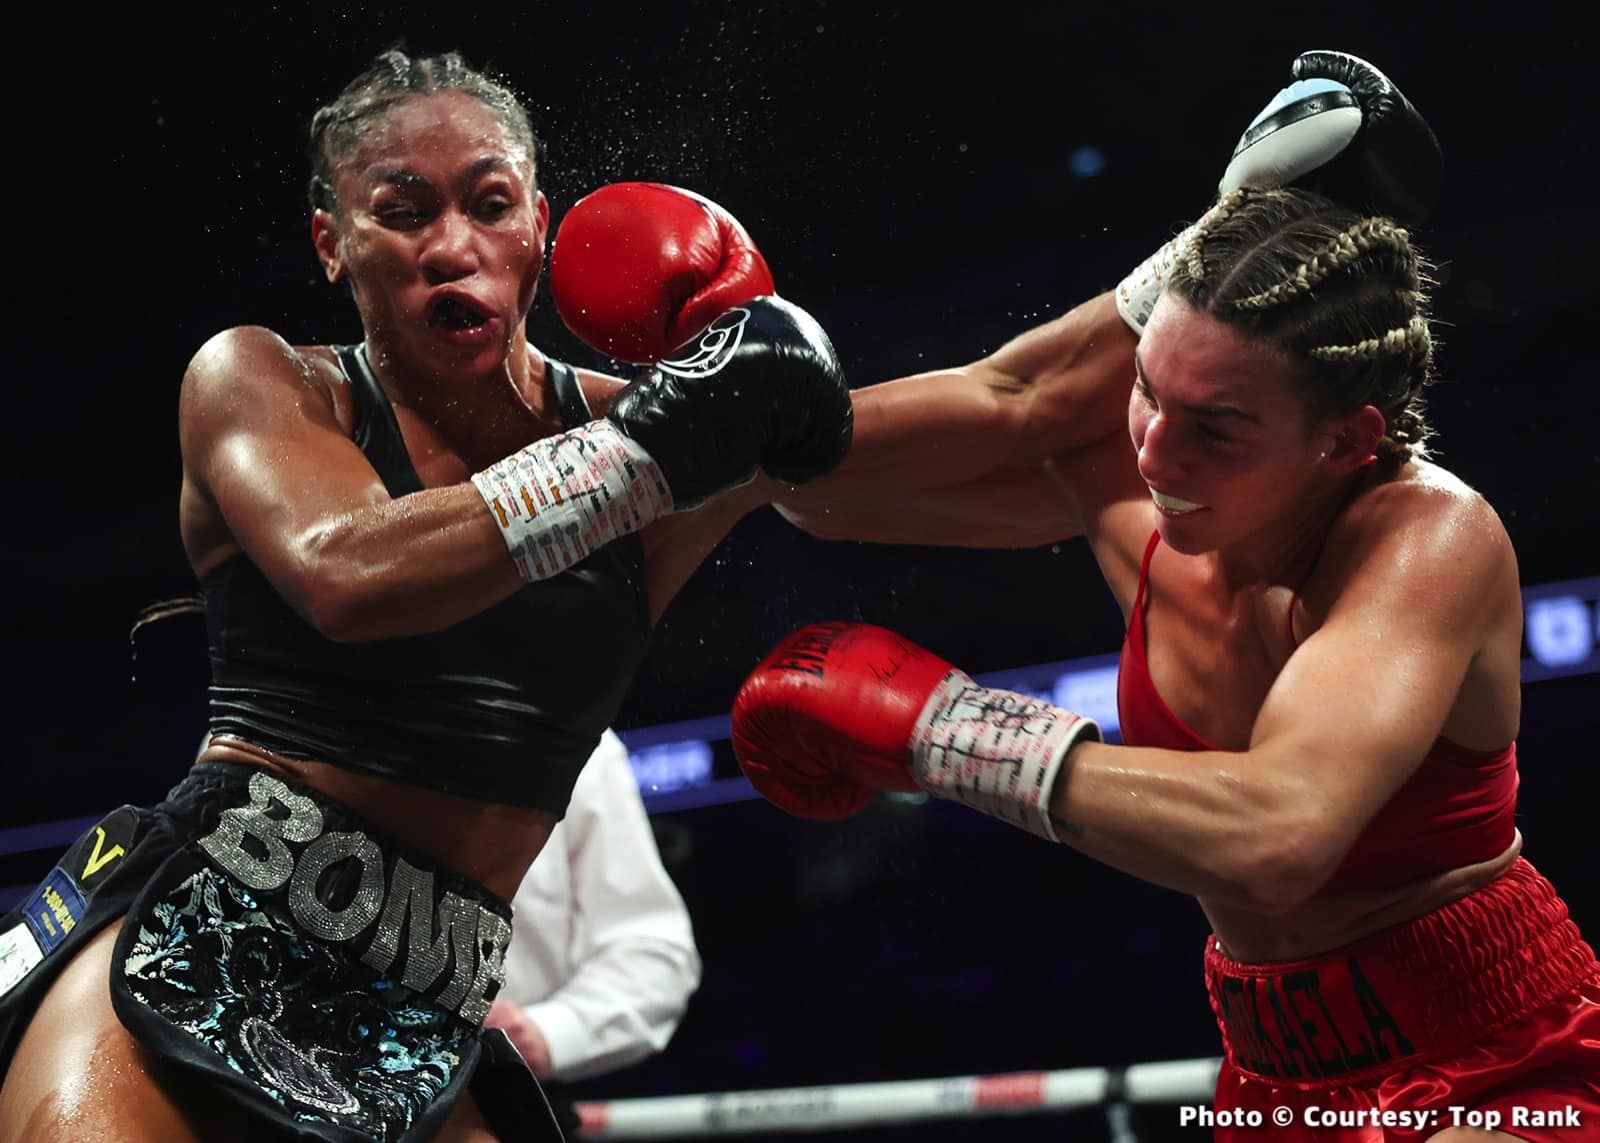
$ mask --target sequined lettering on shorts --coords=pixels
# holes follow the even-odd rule
[[[387,973],[404,951],[399,982],[434,999],[472,1026],[482,1022],[504,979],[504,960],[511,929],[508,919],[453,890],[438,891],[434,872],[417,868],[399,856],[388,860],[378,842],[359,830],[328,829],[337,807],[324,812],[313,798],[293,792],[284,782],[258,770],[248,780],[249,803],[224,810],[215,829],[197,841],[199,848],[223,870],[245,886],[272,898],[283,893],[291,917],[307,932],[322,940],[349,944],[354,954],[377,970]],[[345,887],[345,892],[330,891],[330,881]]]

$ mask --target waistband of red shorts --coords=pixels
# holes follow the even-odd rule
[[[1245,964],[1224,956],[1214,938],[1207,941],[1206,970],[1208,991],[1229,1062],[1243,1073],[1271,1082],[1333,1086],[1458,1054],[1509,1021],[1538,1008],[1600,971],[1593,950],[1584,942],[1552,884],[1520,857],[1504,875],[1477,891],[1412,920],[1306,961]]]

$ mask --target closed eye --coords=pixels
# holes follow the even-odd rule
[[[1206,415],[1202,414],[1193,418],[1195,430],[1206,440],[1216,443],[1233,443],[1236,438],[1217,429]],[[1138,399],[1149,408],[1157,409],[1156,399],[1141,375],[1135,379],[1134,392]]]
[[[512,201],[500,196],[493,196],[482,200],[477,204],[476,212],[480,217],[491,220],[499,218],[509,211],[513,205]]]
[[[426,217],[423,212],[414,209],[400,208],[392,208],[376,212],[376,218],[385,225],[396,228],[409,228],[419,225],[425,221]]]

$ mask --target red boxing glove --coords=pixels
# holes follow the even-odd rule
[[[840,819],[861,810],[879,790],[916,791],[910,768],[909,742],[931,694],[955,669],[935,655],[880,627],[847,623],[819,623],[802,628],[785,638],[764,658],[739,690],[731,713],[734,752],[753,787],[776,806],[798,816],[819,819]]]
[[[1096,723],[1026,694],[984,687],[937,656],[882,628],[851,623],[822,623],[802,628],[781,642],[758,666],[736,696],[732,719],[733,747],[748,779],[763,796],[786,811],[809,818],[840,818],[861,810],[877,790],[923,791],[961,803],[1056,842],[1050,804],[1052,789],[1071,749],[1082,741],[1100,738]]]
[[[606,185],[583,198],[567,212],[557,231],[551,254],[551,287],[558,313],[571,331],[590,346],[615,359],[642,364],[660,362],[730,308],[776,291],[771,271],[744,228],[725,209],[690,191],[655,183],[627,182]]]

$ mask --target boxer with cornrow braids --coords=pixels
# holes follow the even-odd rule
[[[1422,412],[1422,390],[1433,381],[1433,339],[1428,315],[1430,270],[1405,230],[1388,219],[1358,215],[1306,190],[1246,187],[1230,193],[1188,235],[1185,256],[1177,262],[1166,286],[1169,293],[1221,322],[1281,346],[1298,361],[1310,419],[1317,419],[1370,404],[1385,416],[1385,432],[1377,447],[1377,459],[1388,466],[1427,455],[1428,426]]]
[[[1516,554],[1495,509],[1461,478],[1427,459],[1420,397],[1433,372],[1428,265],[1409,237],[1436,195],[1440,156],[1425,122],[1376,67],[1341,53],[1311,52],[1294,61],[1292,82],[1243,135],[1211,209],[1110,292],[1018,337],[984,360],[857,391],[858,446],[836,474],[778,501],[788,516],[823,537],[1003,548],[1055,544],[1083,535],[1126,623],[1117,682],[1121,743],[1102,742],[1096,722],[1036,696],[986,686],[907,638],[866,623],[813,623],[781,641],[744,683],[732,713],[733,746],[752,784],[778,807],[801,816],[832,819],[857,811],[883,789],[947,798],[1199,902],[1211,924],[1204,975],[1226,1054],[1216,1089],[1218,1143],[1252,1143],[1266,1121],[1273,1140],[1388,1139],[1400,1143],[1560,1143],[1600,1123],[1600,966],[1554,887],[1523,856],[1516,816],[1522,617]],[[1458,1127],[1463,1108],[1512,1132]],[[1012,869],[995,870],[997,890],[1017,891]],[[1566,1114],[1528,1123],[1529,1108],[1564,1108]],[[1063,585],[1059,606],[1075,607],[1080,585]],[[895,464],[868,468],[889,439]]]

